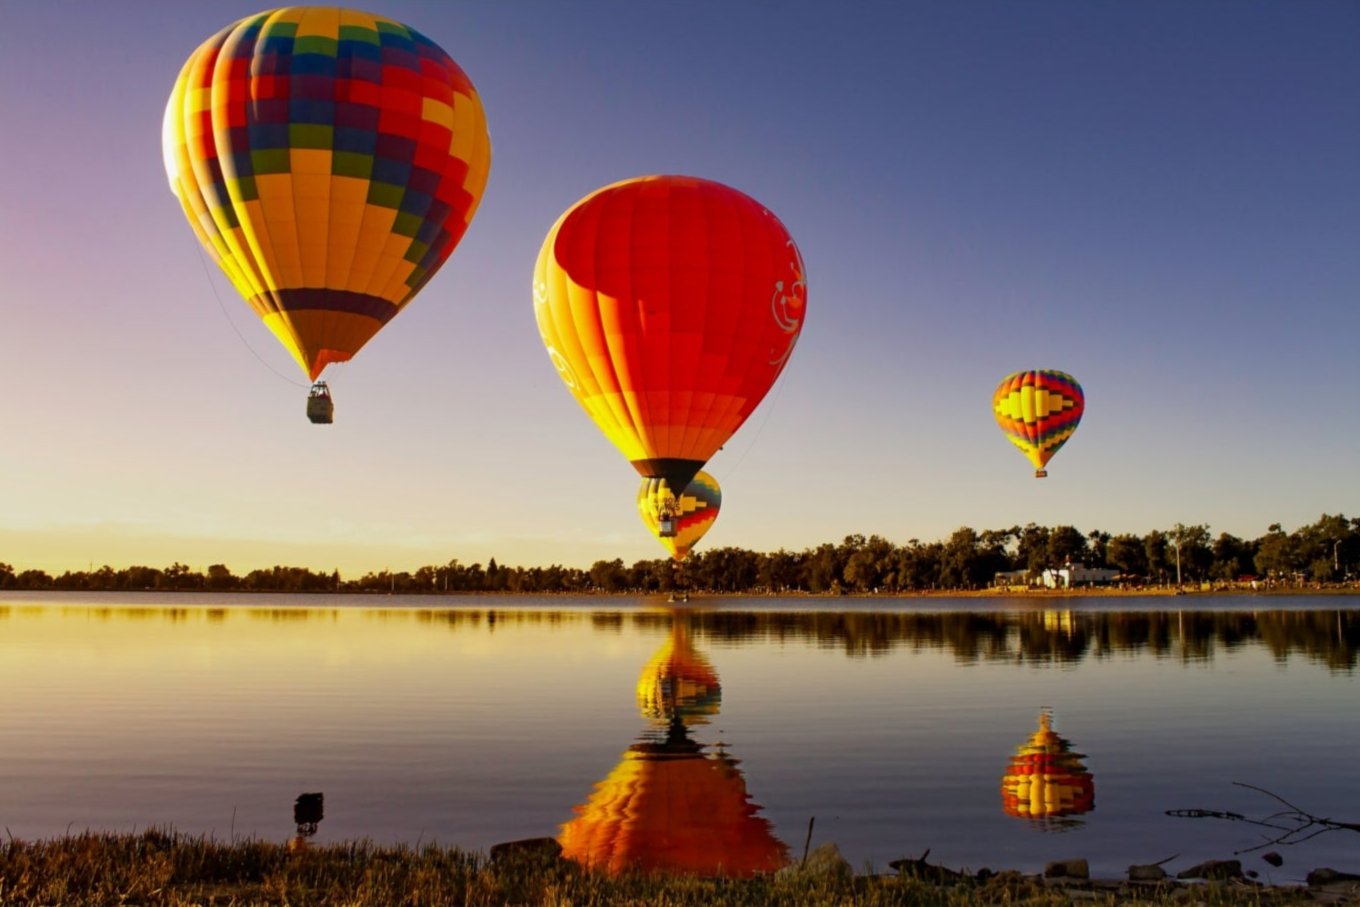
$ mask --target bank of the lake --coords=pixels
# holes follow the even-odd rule
[[[1242,879],[1151,882],[1046,878],[1007,870],[947,879],[925,873],[815,871],[795,866],[775,874],[742,879],[592,872],[532,849],[489,860],[484,854],[435,845],[381,846],[366,842],[297,847],[255,839],[228,843],[153,830],[139,834],[83,834],[33,842],[11,839],[0,845],[0,902],[13,907],[103,907],[114,904],[178,907],[225,904],[234,907],[307,907],[311,905],[560,905],[688,907],[692,905],[776,905],[892,907],[994,905],[1061,907],[1068,905],[1241,905],[1352,904],[1360,897],[1360,883],[1349,881],[1310,885],[1270,885]]]

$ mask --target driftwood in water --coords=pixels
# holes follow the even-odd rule
[[[942,866],[927,863],[926,858],[930,852],[929,848],[918,858],[903,858],[889,862],[887,866],[898,871],[899,875],[932,882],[955,882],[974,877],[966,873],[952,870]]]
[[[1327,832],[1339,830],[1348,830],[1360,832],[1360,823],[1340,821],[1312,814],[1272,792],[1256,786],[1234,781],[1234,785],[1257,791],[1277,800],[1287,808],[1260,818],[1253,818],[1236,812],[1200,809],[1178,809],[1165,811],[1168,816],[1188,818],[1211,818],[1242,822],[1278,831],[1277,835],[1255,846],[1234,852],[1247,853],[1273,845],[1288,845],[1300,843]]]

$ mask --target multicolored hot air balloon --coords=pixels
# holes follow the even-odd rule
[[[638,705],[644,717],[665,723],[678,720],[687,727],[705,723],[719,711],[721,703],[721,686],[716,672],[706,657],[695,649],[682,615],[673,614],[670,638],[653,656],[641,672],[636,689]]]
[[[329,363],[347,361],[410,301],[450,255],[468,227],[482,197],[490,165],[490,145],[482,105],[470,80],[446,52],[418,31],[381,16],[330,7],[285,7],[244,18],[208,39],[188,58],[172,90],[164,115],[163,148],[169,182],[198,238],[246,300],[314,382]]]
[[[1024,453],[1035,467],[1035,477],[1046,477],[1045,465],[1073,434],[1083,415],[1085,400],[1081,386],[1071,375],[1055,370],[1031,370],[1014,373],[1003,379],[993,394],[993,410],[996,421],[1008,439]]]
[[[672,493],[665,479],[653,478],[643,479],[637,495],[638,509],[643,522],[677,562],[683,561],[716,520],[721,506],[721,490],[716,480],[707,472],[699,471],[678,498]]]
[[[806,308],[806,286],[802,256],[782,223],[757,201],[732,188],[704,179],[674,175],[634,178],[599,189],[570,208],[549,231],[538,256],[533,285],[536,321],[549,355],[565,384],[595,423],[645,478],[665,480],[670,489],[683,489],[755,409],[787,363],[802,327]]]
[[[1038,728],[1011,758],[1001,782],[1003,809],[1008,815],[1044,821],[1044,827],[1062,827],[1063,823],[1053,821],[1088,812],[1094,808],[1094,779],[1082,762],[1083,754],[1071,751],[1071,743],[1052,730],[1049,711],[1041,711]]]

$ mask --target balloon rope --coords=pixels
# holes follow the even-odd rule
[[[740,457],[730,470],[724,470],[724,481],[729,480],[742,464],[759,437],[770,417],[782,393],[783,386],[786,382],[782,374],[777,381],[774,396],[770,401],[765,413],[750,442],[742,453]]]
[[[292,385],[305,388],[310,387],[278,371],[255,350],[234,323],[221,299],[206,263],[206,257],[201,247],[195,243],[203,271],[223,316],[246,348],[257,360],[278,377]]]

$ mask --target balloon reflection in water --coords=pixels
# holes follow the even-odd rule
[[[670,639],[654,654],[642,671],[637,684],[638,705],[644,717],[664,723],[678,720],[687,727],[707,723],[708,719],[718,713],[721,702],[721,688],[716,672],[706,657],[694,648],[684,621],[677,616],[673,619]]]
[[[587,802],[575,808],[576,818],[564,824],[558,838],[566,858],[606,872],[650,871],[744,877],[776,870],[788,862],[788,848],[774,836],[771,822],[757,815],[761,807],[751,801],[738,762],[719,747],[716,753],[705,752],[705,746],[691,739],[687,724],[700,722],[718,712],[719,690],[716,673],[693,647],[681,627],[649,662],[638,687],[639,702],[646,717],[665,720],[664,731],[657,727],[627,749],[618,765],[596,786]]]
[[[1008,815],[1037,820],[1046,828],[1060,829],[1079,824],[1070,818],[1090,811],[1094,808],[1094,779],[1082,762],[1083,754],[1071,751],[1071,743],[1052,730],[1050,712],[1040,712],[1038,728],[1011,758],[1001,784],[1003,808]]]

